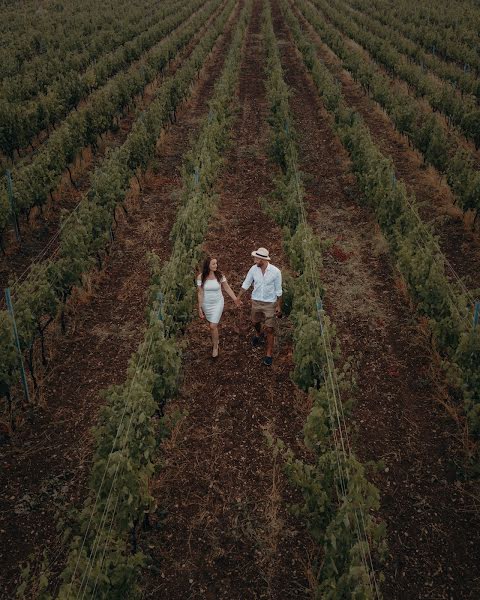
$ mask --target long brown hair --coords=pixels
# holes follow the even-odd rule
[[[210,272],[210,262],[212,261],[212,257],[208,256],[207,256],[204,261],[202,269],[201,278],[201,283],[202,287]],[[220,283],[223,276],[223,275],[220,270],[217,269],[214,273],[219,283]]]

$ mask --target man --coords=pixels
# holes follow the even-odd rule
[[[272,360],[274,342],[275,316],[281,314],[282,278],[280,269],[271,264],[268,251],[264,248],[260,248],[252,253],[255,263],[249,271],[238,295],[238,301],[253,283],[254,287],[252,294],[252,311],[251,316],[256,334],[252,340],[254,347],[259,346],[264,340],[262,333],[262,323],[264,323],[264,330],[266,337],[266,355],[263,360],[264,365],[272,366]]]

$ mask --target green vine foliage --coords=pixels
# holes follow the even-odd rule
[[[48,591],[48,584],[51,573],[47,552],[44,551],[39,568],[40,574],[38,574],[32,570],[30,563],[27,563],[20,573],[20,583],[17,588],[16,593],[16,598],[20,599],[24,599],[28,593],[30,598],[34,598],[37,600],[50,600],[51,597]]]
[[[322,266],[322,252],[320,239],[315,234],[310,226],[304,222],[299,222],[292,235],[288,229],[284,229],[284,239],[283,246],[293,270],[300,274],[307,273],[312,277],[312,273],[318,273]]]
[[[84,275],[96,265],[100,268],[111,241],[111,234],[115,221],[115,209],[124,202],[132,178],[138,168],[144,168],[148,157],[153,158],[160,133],[169,122],[177,106],[190,95],[192,84],[236,4],[233,0],[229,0],[225,5],[204,36],[174,75],[165,79],[157,95],[146,111],[140,114],[124,144],[108,153],[105,159],[92,175],[90,189],[75,211],[62,220],[59,250],[57,259],[48,261],[46,281],[55,295],[59,306],[59,312],[63,316],[65,303],[75,287],[82,285]],[[37,286],[35,279],[39,273],[33,269],[27,276],[21,287],[13,289],[13,301],[15,310],[18,304],[22,309],[17,318],[17,326],[24,334],[22,346],[30,349],[35,342],[37,334],[30,315],[40,315],[43,301],[37,293],[30,295],[31,288]],[[4,345],[0,337],[0,363],[5,362],[5,379],[0,380],[0,392],[7,396],[18,365],[10,350],[13,342],[6,334]],[[190,21],[187,28],[169,41],[175,47],[181,33],[185,44],[206,20],[208,16],[221,1],[215,0],[214,4],[210,5]],[[42,287],[42,294],[48,293]]]
[[[18,355],[16,350],[12,333],[12,329],[13,325],[9,315],[5,310],[0,313],[0,342],[2,349],[2,355],[3,359],[0,363],[0,394],[3,396],[8,396],[10,392],[10,388],[14,384],[18,377]]]
[[[309,450],[319,456],[325,454],[329,448],[330,440],[330,431],[334,426],[329,405],[328,391],[325,385],[318,388],[310,390],[310,398],[312,402],[312,407],[304,427],[304,443]]]
[[[69,115],[41,147],[31,162],[16,167],[12,172],[17,210],[20,214],[26,214],[35,206],[42,206],[46,201],[50,192],[56,188],[65,170],[85,146],[95,146],[98,136],[112,128],[115,116],[130,105],[137,94],[160,73],[164,70],[168,63],[192,38],[195,33],[221,3],[216,0],[191,17],[204,4],[199,0],[194,1],[161,22],[159,36],[159,40],[178,28],[176,32],[151,50],[145,59],[132,66],[130,70],[113,78],[103,87],[90,97],[89,102]],[[148,147],[141,143],[148,137],[156,143],[156,130],[148,129],[150,136],[146,136],[145,125],[140,121],[129,136],[130,152],[125,166],[134,173],[137,166],[145,168],[148,161]],[[0,235],[11,218],[7,196],[6,185],[0,185],[0,207],[5,207],[5,211],[0,211]]]
[[[174,233],[175,239],[171,259],[162,267],[159,257],[154,254],[148,255],[152,273],[149,293],[148,326],[144,339],[130,361],[125,383],[108,389],[105,393],[106,402],[95,430],[96,447],[90,484],[91,492],[77,520],[66,568],[61,576],[64,583],[57,598],[67,600],[83,593],[105,599],[136,598],[139,593],[137,579],[139,567],[145,564],[146,557],[127,541],[129,534],[134,541],[139,527],[156,505],[149,491],[149,481],[153,473],[159,433],[164,432],[166,424],[161,416],[164,404],[176,393],[180,368],[180,354],[174,335],[192,314],[188,301],[194,288],[192,278],[196,255],[207,225],[206,216],[199,220],[199,206],[212,209],[215,196],[213,186],[222,163],[220,157],[227,141],[232,101],[238,76],[243,39],[251,12],[251,2],[247,2],[241,13],[222,74],[214,92],[213,104],[218,112],[218,118],[211,114],[205,121],[189,159],[202,175],[193,188],[187,183],[183,206],[179,211]]]
[[[479,65],[478,56],[465,41],[469,30],[475,29],[475,20],[472,20],[472,13],[462,12],[468,19],[453,30],[442,27],[443,23],[452,21],[435,21],[430,14],[426,22],[415,22],[418,18],[418,13],[409,11],[405,3],[396,5],[396,11],[383,11],[380,3],[376,4],[365,0],[355,0],[349,4],[358,10],[354,11],[343,3],[349,15],[366,28],[387,41],[416,64],[429,69],[440,78],[458,87],[470,103],[473,99],[467,95],[471,94],[480,99],[480,83],[474,73],[465,68],[471,60]],[[451,57],[455,56],[454,60],[460,60],[460,64],[444,60],[442,54]],[[448,20],[452,13],[442,10],[442,14]],[[436,5],[434,9],[437,17],[440,11]]]
[[[113,386],[104,392],[105,403],[94,431],[96,445],[90,482],[90,494],[78,516],[74,528],[67,565],[62,574],[63,583],[57,598],[69,599],[83,592],[106,598],[136,597],[138,568],[146,562],[143,554],[127,544],[128,535],[136,538],[136,532],[156,506],[149,490],[149,481],[154,471],[155,456],[161,439],[168,431],[161,416],[164,406],[175,394],[179,378],[181,358],[178,346],[173,338],[166,338],[160,305],[154,294],[156,273],[153,269],[147,332],[137,351],[130,360],[126,380],[122,385]],[[159,262],[154,255],[151,259],[152,267]]]
[[[459,128],[466,137],[474,142],[477,148],[480,146],[480,111],[476,104],[476,99],[470,95],[460,95],[456,93],[455,86],[447,82],[430,78],[421,66],[404,60],[402,53],[398,51],[390,37],[386,40],[359,24],[353,13],[346,14],[338,5],[334,7],[329,3],[322,0],[315,0],[316,5],[322,12],[337,29],[350,37],[368,51],[372,59],[384,66],[390,76],[395,76],[407,82],[414,93],[418,98],[425,98],[433,110],[444,114],[448,121]],[[446,137],[439,121],[435,120],[431,128],[432,140],[428,142],[429,150],[434,155],[426,159],[434,164],[430,159],[442,155],[440,164],[445,165],[447,143],[441,144],[440,139]]]
[[[77,538],[78,549],[72,546],[72,565],[62,573],[66,579],[73,577],[75,565],[81,573],[89,572],[89,577],[82,589],[86,588],[87,593],[93,594],[94,589],[98,598],[109,600],[133,599],[138,597],[139,593],[137,581],[137,573],[145,558],[139,553],[132,555],[125,552],[125,542],[112,535],[108,535],[102,530],[98,537],[98,544],[105,555],[101,565],[97,563],[92,565],[80,549],[81,537]],[[80,586],[66,582],[61,588],[57,596],[58,600],[71,600],[81,594]],[[79,554],[77,567],[77,558],[75,551]]]
[[[0,121],[4,125],[0,129],[0,149],[13,160],[13,152],[27,146],[39,132],[60,121],[86,97],[143,54],[166,35],[164,25],[171,15],[181,10],[183,2],[175,0],[156,8],[150,0],[132,3],[106,4],[99,9],[90,2],[83,3],[78,11],[70,12],[71,5],[60,15],[50,14],[47,22],[35,11],[24,11],[32,14],[33,20],[8,43],[6,37],[13,34],[15,27],[10,28],[12,20],[7,18],[3,22],[9,22],[9,31],[2,31],[1,70],[5,73],[0,86]],[[34,31],[46,46],[35,51],[36,44],[30,39]],[[14,58],[16,66],[9,69],[4,67]],[[28,40],[22,48],[21,38]],[[5,9],[1,12],[5,19]]]
[[[354,172],[367,201],[373,210],[389,244],[391,252],[404,278],[419,313],[427,317],[435,344],[444,357],[452,380],[462,392],[470,430],[478,441],[480,436],[478,421],[480,394],[478,372],[478,351],[480,328],[473,329],[469,316],[470,308],[464,294],[448,281],[445,270],[445,259],[439,251],[435,238],[429,229],[421,224],[413,199],[408,197],[404,184],[397,181],[391,161],[385,158],[375,144],[361,118],[347,106],[342,96],[337,94],[339,84],[328,70],[317,58],[314,47],[303,31],[287,2],[282,0],[281,4],[292,34],[320,95],[333,115],[337,133],[350,155]],[[472,163],[464,151],[450,152],[449,176],[465,198],[474,198],[478,185],[479,173],[473,176],[469,169]],[[302,0],[298,4],[306,18],[343,59],[347,54],[341,54],[343,42],[307,3]],[[364,59],[354,52],[348,54],[349,68],[358,74]],[[415,114],[415,108],[402,98],[396,97],[395,103],[403,103],[403,115]],[[432,127],[435,121],[430,119],[424,127]],[[478,448],[474,453],[473,460],[478,463]],[[432,139],[423,131],[426,140]],[[335,104],[331,98],[339,99]],[[430,145],[432,153],[435,145]]]
[[[453,364],[458,366],[458,385],[463,390],[466,413],[469,417],[469,422],[472,434],[478,438],[480,438],[480,339],[479,324],[473,332],[465,332],[461,335],[454,359]]]
[[[323,11],[350,34],[361,37],[371,50],[371,35],[348,18],[340,17],[337,11],[324,0],[313,0],[313,4],[302,0],[297,4],[300,11],[329,47],[339,56],[345,67],[372,97],[385,109],[400,132],[408,136],[415,147],[422,153],[425,160],[444,174],[462,209],[478,212],[480,208],[480,173],[475,169],[473,154],[465,149],[461,137],[453,129],[445,129],[440,115],[423,106],[422,102],[408,94],[391,88],[389,76],[367,61],[361,51],[356,50],[347,45],[339,31],[323,17],[319,11]],[[456,122],[464,125],[464,133],[478,144],[480,140],[480,113],[477,107],[461,99],[449,84],[442,84],[447,92],[439,94],[438,89],[428,89],[428,96],[435,110],[441,107]],[[304,35],[296,18],[292,15],[291,26],[305,63],[316,80],[319,70],[324,72],[323,78],[327,88],[319,86],[319,80],[315,82],[325,101],[326,108],[335,113],[336,120],[344,125],[345,119],[339,119],[338,108],[331,103],[331,91],[338,85],[323,65],[318,64],[314,47]],[[380,52],[384,63],[409,70],[415,69],[423,84],[429,80],[420,68],[388,56],[388,47],[382,44]],[[454,107],[451,102],[461,103]]]
[[[293,379],[298,386],[310,394],[312,408],[304,427],[304,443],[314,456],[313,464],[296,459],[291,450],[287,450],[281,441],[276,441],[276,449],[282,453],[288,478],[302,491],[303,501],[292,506],[293,513],[303,519],[313,538],[323,550],[322,562],[318,566],[314,598],[335,600],[356,598],[368,599],[376,597],[372,585],[376,564],[365,562],[365,552],[372,552],[376,560],[384,554],[384,525],[376,522],[372,515],[379,507],[379,491],[367,480],[364,467],[352,456],[347,456],[334,441],[344,433],[344,425],[338,427],[338,411],[346,412],[351,404],[334,405],[329,381],[332,364],[340,353],[333,326],[323,313],[321,301],[323,292],[318,276],[322,263],[322,245],[304,218],[303,189],[297,163],[297,154],[288,101],[290,92],[284,82],[278,47],[273,30],[269,3],[265,3],[263,15],[263,32],[267,53],[267,96],[270,104],[271,156],[281,173],[275,180],[274,200],[277,208],[269,211],[283,227],[285,251],[296,276],[287,278],[291,296],[289,313],[294,326]],[[338,388],[344,391],[352,389],[345,377],[338,377]],[[331,103],[339,102],[338,87],[332,86]],[[314,56],[309,52],[307,59],[314,65]]]
[[[171,232],[171,238],[174,243],[171,257],[163,267],[159,278],[158,287],[164,298],[166,310],[165,319],[166,328],[170,335],[183,330],[191,315],[195,300],[194,274],[202,253],[202,245],[207,227],[218,198],[214,187],[223,162],[225,151],[229,143],[229,130],[235,114],[234,92],[237,84],[244,34],[251,12],[251,2],[248,2],[242,12],[225,63],[223,71],[214,88],[213,96],[208,105],[208,114],[202,123],[197,141],[185,158],[182,171],[184,186],[180,209]]]
[[[353,598],[360,600],[367,600],[379,597],[371,581],[374,566],[369,557],[372,547],[379,556],[385,554],[385,524],[375,522],[371,515],[379,510],[380,505],[378,489],[366,479],[364,467],[354,458],[345,458],[342,464],[344,472],[348,474],[344,482],[346,489],[341,502],[333,517],[329,522],[324,537],[324,546],[325,556],[322,568],[322,580],[316,592],[317,600],[349,600]],[[327,472],[334,470],[337,457],[328,452],[323,458],[323,464],[318,465],[320,473],[322,466]],[[361,535],[358,530],[361,525],[365,528],[366,536]]]

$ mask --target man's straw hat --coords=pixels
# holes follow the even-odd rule
[[[271,259],[269,256],[269,251],[265,248],[261,247],[257,250],[251,253],[253,257],[259,258],[265,260],[270,261]]]

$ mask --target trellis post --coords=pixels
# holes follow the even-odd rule
[[[17,241],[20,241],[20,232],[16,212],[15,202],[13,190],[13,185],[12,178],[10,170],[6,171],[7,186],[7,190],[10,206],[15,233]]]
[[[474,313],[473,322],[473,326],[474,330],[477,326],[480,318],[480,300],[477,300],[475,303]]]
[[[157,298],[159,305],[157,316],[160,321],[163,321],[163,295],[161,291],[160,290],[157,294]]]
[[[8,311],[12,320],[12,325],[15,342],[19,359],[21,376],[21,380],[24,393],[25,399],[29,404],[30,398],[28,384],[24,367],[23,357],[19,340],[14,311],[12,302],[11,297],[10,288],[6,288],[5,293],[5,297]]]

